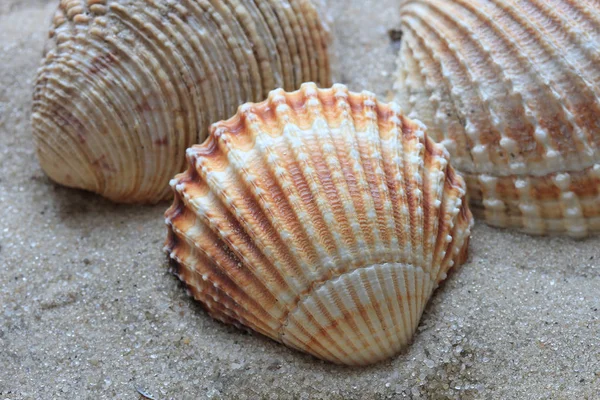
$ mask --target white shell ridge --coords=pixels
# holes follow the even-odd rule
[[[351,93],[343,84],[320,90],[313,84],[304,84],[298,92],[272,91],[265,102],[241,106],[234,118],[214,124],[206,143],[188,149],[189,170],[176,176],[171,184],[176,199],[165,215],[169,232],[166,247],[177,275],[214,318],[228,323],[243,325],[294,348],[339,364],[365,365],[390,357],[410,342],[430,295],[449,270],[466,259],[472,217],[465,201],[466,184],[448,163],[448,151],[428,138],[423,125],[405,117],[397,105],[380,103],[371,92]]]

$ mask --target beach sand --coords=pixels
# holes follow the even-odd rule
[[[115,205],[95,195],[58,186],[46,177],[37,163],[29,120],[33,80],[40,59],[50,17],[58,1],[0,0],[0,399],[140,399],[138,389],[155,399],[600,399],[600,237],[579,241],[563,238],[542,238],[491,228],[478,221],[473,231],[469,262],[459,269],[437,290],[426,310],[412,345],[393,359],[365,368],[346,368],[325,363],[256,334],[250,334],[212,320],[185,292],[177,279],[170,274],[162,246],[165,235],[163,213],[169,203],[149,207]],[[398,1],[332,0],[327,11],[336,18],[333,24],[336,79],[356,91],[368,89],[384,99],[390,99],[398,43],[390,39],[389,30],[399,28]]]

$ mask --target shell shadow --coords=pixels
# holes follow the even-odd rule
[[[169,201],[165,201],[152,205],[126,204],[118,204],[91,192],[61,186],[47,179],[52,188],[49,192],[49,203],[55,210],[57,218],[70,229],[80,229],[87,230],[91,228],[96,229],[106,227],[113,227],[121,225],[127,225],[129,219],[135,218],[136,222],[148,222],[152,220],[162,223],[164,211],[169,207]]]

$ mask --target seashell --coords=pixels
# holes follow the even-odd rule
[[[465,175],[472,211],[493,226],[513,227],[532,234],[564,234],[581,237],[600,230],[600,67],[600,9],[592,2],[569,0],[411,0],[403,3],[401,11],[403,35],[397,86],[397,100],[410,117],[419,118],[427,125],[431,137],[445,145],[451,154],[453,166]]]
[[[241,103],[264,99],[270,90],[280,86],[292,91],[306,81],[315,81],[325,85],[331,85],[327,51],[327,32],[310,0],[61,0],[50,35],[53,48],[46,54],[35,84],[32,124],[40,164],[49,177],[61,184],[96,192],[116,202],[137,203],[153,203],[171,196],[168,181],[185,167],[185,149],[205,139],[210,124],[232,115]]]
[[[379,103],[371,92],[350,93],[343,84],[320,90],[313,84],[304,84],[298,92],[272,91],[263,103],[242,105],[233,118],[214,124],[205,143],[187,149],[189,168],[170,182],[176,198],[165,214],[169,232],[165,250],[171,256],[175,273],[214,318],[227,323],[250,328],[288,346],[339,364],[366,365],[394,355],[411,340],[427,301],[448,270],[466,259],[472,217],[465,200],[466,182],[448,164],[448,151],[428,138],[422,124],[404,117],[397,105]]]

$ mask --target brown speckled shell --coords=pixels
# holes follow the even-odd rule
[[[350,93],[343,84],[320,90],[313,84],[304,84],[298,92],[273,91],[266,102],[242,105],[233,118],[213,125],[206,143],[187,149],[189,168],[170,182],[176,198],[165,214],[169,232],[166,247],[177,275],[213,317],[230,324],[243,325],[287,345],[339,364],[366,365],[394,355],[411,340],[429,297],[451,267],[466,259],[472,217],[464,198],[466,191],[464,180],[448,165],[448,151],[428,138],[422,125],[403,116],[397,104],[380,104],[372,93]]]
[[[277,87],[294,90],[307,80],[330,86],[327,34],[310,0],[62,0],[55,16],[50,34],[51,49],[46,54],[35,85],[32,123],[40,164],[49,177],[61,184],[96,192],[114,201],[130,203],[153,203],[170,196],[169,179],[185,167],[185,149],[205,139],[210,124],[232,115],[241,103],[263,100],[269,91]]]
[[[402,6],[402,45],[396,99],[409,115],[424,122],[430,135],[449,149],[454,166],[465,175],[473,212],[495,226],[516,228],[532,234],[548,234],[561,233],[579,237],[600,231],[600,8],[598,1],[562,0],[406,0]]]

